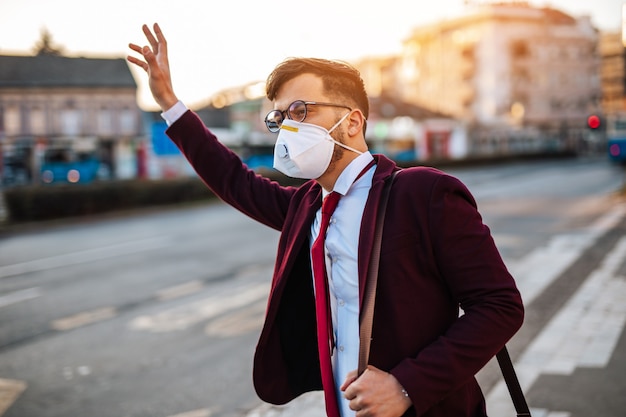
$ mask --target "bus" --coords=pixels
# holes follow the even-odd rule
[[[607,124],[606,128],[608,157],[612,161],[626,166],[626,115],[615,115],[607,118]]]

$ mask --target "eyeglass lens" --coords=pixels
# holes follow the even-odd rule
[[[265,122],[268,129],[272,132],[277,132],[283,122],[285,113],[289,119],[299,122],[303,122],[306,117],[307,112],[306,103],[300,100],[297,100],[290,104],[286,111],[274,110],[270,111],[265,118]]]
[[[293,120],[299,122],[303,122],[306,117],[307,111],[306,102],[298,100],[291,103],[289,107],[287,112],[289,118]]]
[[[271,110],[267,115],[265,119],[265,123],[267,127],[270,132],[276,132],[278,131],[283,120],[283,114],[278,110]]]

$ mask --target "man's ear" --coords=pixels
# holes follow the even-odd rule
[[[363,114],[359,109],[353,110],[348,118],[349,122],[348,131],[349,136],[354,136],[362,132],[364,123],[365,123],[365,118]]]

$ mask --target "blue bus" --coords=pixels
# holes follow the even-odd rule
[[[607,150],[609,159],[614,162],[626,165],[626,116],[615,116],[608,119],[607,128]]]

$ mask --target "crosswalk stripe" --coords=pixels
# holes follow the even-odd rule
[[[179,414],[168,416],[169,417],[210,417],[212,414],[211,410],[206,408],[202,408],[204,409],[201,409],[185,412]]]
[[[185,329],[193,325],[220,315],[226,311],[251,304],[267,297],[269,286],[266,282],[262,284],[250,285],[242,289],[237,289],[234,293],[218,295],[193,302],[165,310],[154,314],[138,316],[129,322],[129,327],[136,330],[140,330],[156,332],[167,332]]]
[[[111,307],[104,307],[97,309],[83,312],[67,317],[55,320],[51,323],[51,327],[56,330],[65,331],[80,327],[97,322],[109,319],[116,316],[117,313],[115,308]]]
[[[182,297],[188,295],[198,292],[202,290],[205,285],[200,281],[195,280],[189,282],[174,286],[162,289],[163,290],[158,291],[156,296],[159,301],[164,301]]]
[[[617,271],[626,256],[626,236],[604,257],[602,263],[586,280],[560,311],[552,318],[539,335],[535,338],[516,362],[515,366],[523,391],[528,390],[541,374],[570,374],[578,367],[604,367],[609,361],[626,322],[626,306],[623,302],[626,297],[626,282],[621,276],[617,276]],[[489,394],[487,398],[488,407],[493,415],[514,415],[514,410],[504,381],[500,381]],[[564,341],[575,339],[578,343],[568,343]]]
[[[24,301],[26,301],[40,297],[42,294],[41,290],[37,287],[35,287],[17,291],[1,296],[0,297],[0,308],[4,307]]]
[[[626,215],[626,204],[620,204],[596,221],[588,228],[576,233],[559,235],[550,240],[548,244],[533,251],[519,261],[510,263],[509,267],[521,293],[525,304],[529,304],[551,284],[554,280],[590,247],[594,244],[599,237],[612,228]]]
[[[0,378],[0,416],[4,415],[4,414],[8,409],[17,399],[21,394],[27,388],[27,384],[23,381],[8,379],[4,379]]]
[[[205,333],[210,336],[227,337],[231,337],[261,328],[263,324],[266,305],[265,299],[260,301],[249,306],[239,311],[214,320],[205,326]]]

